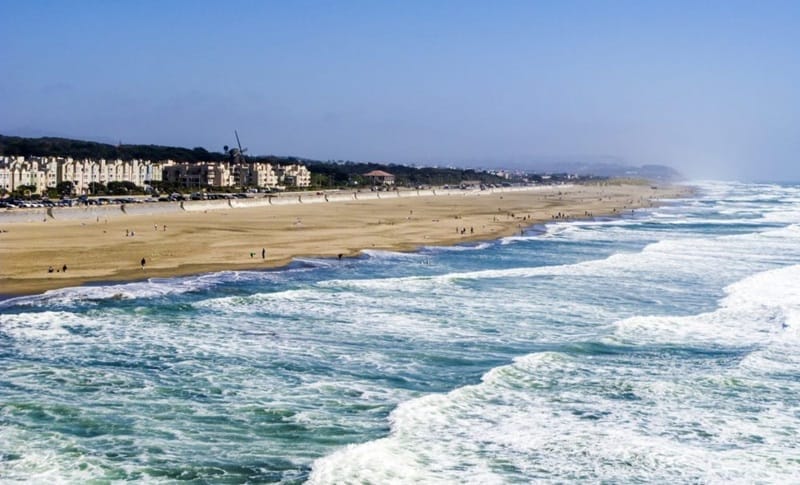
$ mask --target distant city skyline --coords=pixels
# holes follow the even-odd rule
[[[57,136],[117,143],[202,147],[214,152],[235,144],[234,128],[252,154],[413,164],[447,163],[489,167],[544,160],[617,159],[634,165],[666,164],[694,178],[800,181],[800,54],[800,2],[578,2],[309,2],[75,2],[2,0],[0,10],[6,20],[0,32],[0,134],[23,136]]]

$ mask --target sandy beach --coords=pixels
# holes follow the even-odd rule
[[[538,222],[549,222],[560,213],[575,219],[627,213],[638,208],[656,205],[657,201],[687,195],[686,186],[655,188],[645,185],[577,185],[539,187],[521,191],[456,191],[449,195],[407,197],[385,193],[382,199],[356,200],[352,198],[318,203],[289,203],[247,208],[223,208],[159,213],[157,208],[138,208],[149,204],[137,204],[138,214],[115,210],[92,218],[46,217],[30,221],[19,221],[0,213],[0,293],[7,295],[31,294],[51,289],[102,281],[128,281],[225,270],[262,269],[286,265],[293,257],[351,257],[366,249],[405,251],[428,245],[448,245],[496,238],[513,234]]]

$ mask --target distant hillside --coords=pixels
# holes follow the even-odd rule
[[[677,181],[685,179],[682,174],[669,166],[652,164],[637,166],[630,165],[609,157],[605,157],[595,160],[590,159],[584,160],[518,161],[509,162],[509,166],[526,172],[545,173],[569,173],[584,176],[590,176],[614,178],[640,178],[658,181]]]
[[[563,163],[559,165],[563,170],[580,175],[593,175],[601,177],[611,177],[642,178],[651,180],[668,181],[676,181],[684,179],[683,174],[668,166],[651,164],[651,165],[634,166],[614,163]]]
[[[226,159],[223,153],[212,153],[201,147],[192,149],[152,145],[116,145],[87,141],[53,137],[29,138],[0,135],[0,155],[43,156],[67,156],[75,158],[110,159],[118,159],[127,160],[136,159],[190,161],[209,161]]]

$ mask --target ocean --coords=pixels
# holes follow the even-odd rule
[[[0,302],[0,481],[85,483],[124,480],[207,483],[405,483],[656,482],[663,483],[800,482],[800,185],[702,182],[695,196],[617,218],[535,225],[518,236],[452,247],[426,247],[412,253],[368,251],[350,260],[298,259],[282,270],[224,272],[187,277],[64,289]]]

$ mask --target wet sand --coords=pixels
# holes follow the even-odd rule
[[[472,241],[489,240],[514,234],[535,223],[552,221],[553,214],[566,214],[576,219],[618,214],[659,203],[654,200],[686,196],[690,190],[685,187],[652,188],[646,185],[576,185],[539,187],[522,191],[487,191],[455,192],[450,195],[404,197],[387,194],[381,199],[273,205],[258,207],[160,213],[128,214],[118,211],[89,220],[44,218],[31,222],[16,222],[0,215],[0,295],[32,294],[51,289],[104,281],[132,281],[155,277],[177,276],[224,270],[263,269],[286,265],[295,257],[351,257],[366,249],[406,251],[429,245],[450,245]]]

